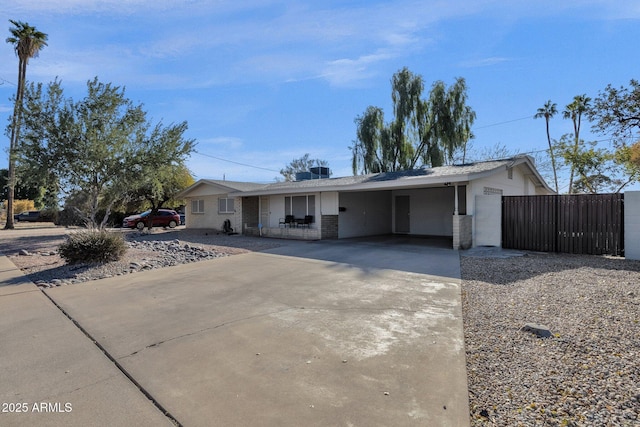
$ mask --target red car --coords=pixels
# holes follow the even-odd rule
[[[153,226],[166,227],[173,228],[180,224],[180,216],[175,210],[167,209],[159,209],[153,219]],[[129,216],[124,218],[122,226],[125,228],[136,228],[141,230],[149,226],[151,209],[140,214]]]

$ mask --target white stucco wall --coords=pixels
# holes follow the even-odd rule
[[[234,213],[218,213],[218,202],[219,198],[227,198],[227,194],[223,193],[212,195],[192,195],[186,199],[185,214],[186,228],[199,228],[216,229],[221,230],[226,219],[230,220],[232,228],[236,231],[240,232],[242,228],[242,205],[241,198],[234,198]],[[204,200],[204,213],[192,213],[192,200]]]
[[[433,188],[413,190],[397,190],[393,191],[393,200],[395,204],[395,196],[399,196],[406,195],[410,197],[410,234],[418,235],[441,236],[452,236],[453,230],[452,216],[454,211],[454,187],[440,187],[438,188]],[[395,224],[395,206],[393,212],[394,213],[393,224]]]
[[[498,195],[475,195],[475,206],[476,208],[474,217],[476,226],[475,238],[473,242],[473,246],[492,246],[501,247],[502,213],[502,196]]]
[[[624,193],[624,232],[625,258],[629,260],[640,260],[640,191],[632,191]]]
[[[339,222],[339,233],[338,237],[342,238],[388,234],[392,233],[392,212],[391,191],[373,191],[371,192],[354,192],[340,193],[339,198],[339,206],[345,208],[345,211],[339,213],[338,224]]]
[[[324,192],[320,194],[321,201],[320,208],[320,215],[339,215],[339,196],[338,192]]]
[[[236,231],[240,232],[242,229],[242,199],[239,197],[234,198],[233,204],[235,213],[218,213],[218,199],[228,197],[228,193],[219,188],[209,185],[200,185],[192,190],[186,199],[185,214],[186,228],[212,228],[217,230],[221,230],[224,222],[227,218],[231,223],[231,227]],[[193,213],[191,210],[193,200],[204,200],[204,213]]]
[[[478,179],[472,182],[471,188],[472,186],[473,195],[483,195],[485,187],[498,190],[502,190],[502,195],[506,196],[513,195],[535,195],[535,187],[531,181],[523,175],[521,169],[516,167],[512,169],[513,172],[510,179],[507,170],[497,173],[487,177]]]

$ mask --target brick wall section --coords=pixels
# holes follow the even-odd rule
[[[321,239],[337,239],[339,235],[338,234],[338,215],[322,215],[321,218],[322,229],[321,232]]]
[[[467,249],[471,247],[472,243],[472,215],[453,215],[453,249]]]
[[[259,199],[256,195],[256,197],[242,197],[242,222],[243,232],[245,225],[248,227],[253,227],[257,228],[258,224],[259,214]]]

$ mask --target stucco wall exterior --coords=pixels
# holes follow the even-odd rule
[[[487,241],[487,235],[484,227],[481,232],[478,222],[478,215],[492,215],[495,211],[496,207],[491,208],[490,212],[479,213],[476,209],[476,202],[477,196],[491,195],[510,196],[550,194],[542,190],[538,190],[534,184],[525,174],[525,170],[521,167],[514,167],[491,175],[487,177],[475,180],[469,183],[467,195],[467,214],[473,215],[473,246],[486,245],[490,243],[495,243],[495,239],[489,239],[489,243]],[[478,232],[485,234],[480,236],[480,242],[478,239]],[[491,228],[495,231],[495,223]],[[500,241],[496,246],[502,245]]]
[[[453,230],[452,216],[454,212],[454,187],[439,187],[434,188],[411,190],[397,190],[393,191],[394,202],[395,204],[395,196],[401,196],[406,195],[410,197],[410,234],[418,235],[439,236],[452,236]],[[395,206],[393,210],[394,217],[393,224],[395,224]]]
[[[474,217],[476,225],[475,239],[472,246],[490,246],[501,247],[502,196],[498,195],[475,195],[475,204],[476,208]]]
[[[339,238],[344,238],[388,234],[392,233],[392,210],[391,191],[372,191],[368,192],[352,192],[340,193],[339,199],[340,207],[345,209],[339,213],[338,223],[339,233]]]
[[[211,228],[221,230],[226,219],[230,219],[232,229],[240,233],[242,229],[242,203],[241,198],[234,198],[234,208],[235,212],[231,213],[219,213],[218,208],[219,198],[226,198],[227,194],[218,194],[216,195],[207,195],[193,196],[186,198],[185,214],[186,228]],[[192,213],[192,200],[204,200],[204,213]]]

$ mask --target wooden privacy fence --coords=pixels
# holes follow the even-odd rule
[[[520,196],[503,196],[502,201],[502,244],[504,248],[550,252],[559,252],[583,254],[624,256],[624,194],[614,194],[580,195]]]

